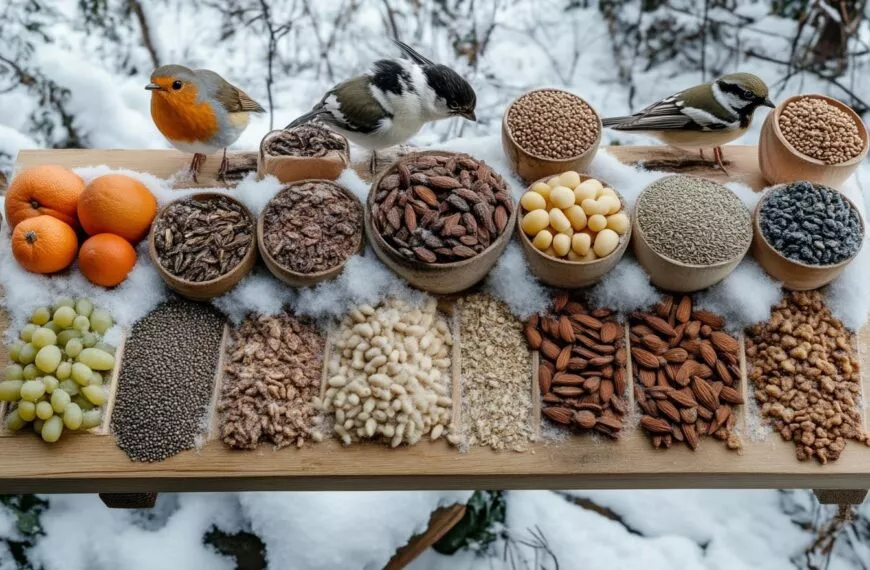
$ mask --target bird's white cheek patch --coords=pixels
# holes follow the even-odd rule
[[[681,109],[682,113],[688,116],[694,121],[706,129],[710,126],[717,126],[732,127],[735,123],[725,121],[708,112],[692,107],[686,106]]]

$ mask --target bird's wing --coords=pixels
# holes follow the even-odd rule
[[[265,109],[242,90],[236,87],[225,80],[216,73],[209,70],[195,70],[195,74],[201,79],[216,86],[215,96],[218,102],[230,113],[245,112],[264,113]]]
[[[305,118],[303,122],[317,118],[338,128],[353,132],[370,133],[378,129],[381,125],[381,120],[389,115],[372,94],[370,87],[370,78],[366,76],[359,76],[337,85],[326,94],[313,110],[290,124],[294,126],[299,125],[300,119]]]
[[[723,108],[713,99],[715,104],[714,113],[701,110],[698,106],[698,100],[704,96],[703,89],[709,89],[709,85],[700,85],[673,95],[653,104],[632,116],[612,120],[604,119],[603,124],[616,130],[635,131],[685,130],[708,131],[724,130],[734,128],[739,122],[739,117],[734,116]]]
[[[400,40],[393,38],[392,40],[400,49],[403,53],[405,55],[419,65],[434,65],[436,64]]]

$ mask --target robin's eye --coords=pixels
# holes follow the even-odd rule
[[[182,88],[183,84],[180,80],[177,80],[172,83],[172,89],[175,90],[179,90]]]

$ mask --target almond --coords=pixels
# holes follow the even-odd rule
[[[676,336],[672,338],[668,344],[670,348],[678,347],[683,340],[686,327],[686,323],[681,323],[675,327]]]
[[[711,367],[715,366],[718,360],[715,349],[713,347],[709,342],[704,341],[700,343],[699,349],[699,353],[702,358],[707,365]]]
[[[700,329],[702,325],[701,321],[694,320],[687,323],[684,333],[684,337],[691,339],[694,339],[698,337],[700,333]]]
[[[637,372],[638,380],[644,387],[652,387],[656,382],[656,374],[654,371],[647,369],[639,368]]]
[[[601,414],[603,410],[599,404],[589,403],[579,403],[576,407],[577,410],[587,410],[592,412],[597,415]]]
[[[566,292],[562,291],[555,294],[553,300],[553,310],[558,313],[562,311],[566,306],[570,300],[570,295]]]
[[[698,376],[693,376],[691,385],[692,391],[700,404],[710,410],[715,411],[718,407],[718,400],[715,396],[712,389],[707,381]]]
[[[620,366],[624,366],[627,362],[627,356],[626,351],[624,347],[620,346],[620,347],[615,353],[615,362]]]
[[[668,395],[672,400],[685,407],[690,408],[697,406],[697,402],[693,394],[689,388],[685,388],[681,390],[675,390],[669,393]]]
[[[599,320],[589,315],[583,314],[572,315],[572,317],[574,320],[582,325],[594,330],[598,331],[603,327],[603,323]]]
[[[677,425],[673,425],[672,428],[671,434],[674,439],[680,442],[685,441],[685,437],[682,431],[681,426]]]
[[[611,408],[619,414],[624,415],[627,411],[627,405],[625,401],[618,396],[611,396],[610,402]]]
[[[744,403],[744,400],[741,394],[737,390],[730,386],[725,385],[727,386],[723,386],[719,396],[721,400],[730,404],[736,405],[740,405]]]
[[[553,377],[552,383],[555,385],[571,385],[578,386],[583,385],[586,380],[581,376],[575,374],[571,374],[560,372]]]
[[[458,188],[462,186],[458,180],[450,176],[430,176],[428,179],[428,186],[431,188],[441,190],[450,190]]]
[[[617,322],[609,321],[604,323],[600,331],[600,336],[601,342],[609,344],[614,342],[619,337],[622,332],[622,328]]]
[[[537,350],[540,349],[543,341],[543,337],[538,330],[527,325],[525,328],[525,335],[530,348],[533,350]]]
[[[704,379],[710,379],[713,375],[713,371],[710,367],[703,363],[698,363],[697,369],[698,370],[694,373]]]
[[[729,353],[735,353],[739,351],[739,342],[734,338],[726,333],[718,331],[715,331],[710,334],[710,339],[713,345],[719,350]]]
[[[666,420],[660,418],[656,418],[648,415],[643,415],[640,420],[640,425],[649,432],[661,434],[670,433],[671,429],[670,423]]]
[[[665,295],[660,302],[656,305],[655,310],[659,317],[666,319],[668,318],[673,307],[674,299],[671,295]]]
[[[541,401],[545,403],[558,404],[564,403],[563,402],[562,398],[555,394],[547,393],[542,396]]]
[[[585,313],[586,311],[585,307],[582,304],[575,301],[568,301],[562,310],[562,312],[571,316],[576,314]]]
[[[563,315],[559,319],[559,324],[558,329],[560,337],[566,342],[573,343],[575,339],[574,331],[572,327],[572,323],[568,317]]]
[[[558,355],[555,362],[555,366],[556,370],[562,371],[567,369],[568,363],[571,357],[571,345],[566,345],[561,351]]]
[[[601,380],[599,388],[599,395],[603,404],[607,404],[613,396],[614,392],[614,383],[610,380]]]
[[[494,222],[499,233],[502,233],[507,225],[509,218],[508,212],[503,205],[499,205],[495,210],[493,217],[494,218]]]
[[[691,380],[691,378],[698,370],[699,364],[692,360],[687,360],[682,364],[677,373],[674,382],[683,387],[688,386]]]
[[[691,317],[693,305],[691,297],[685,294],[681,299],[677,307],[675,315],[676,321],[680,323],[685,323],[689,321]]]
[[[689,339],[684,341],[679,345],[686,350],[691,354],[695,355],[699,355],[700,351],[700,347],[703,341],[696,339]]]
[[[668,350],[668,343],[664,341],[655,334],[648,334],[641,337],[641,342],[655,354],[662,354]]]
[[[584,389],[579,387],[573,386],[559,386],[553,388],[553,393],[563,397],[571,398],[580,396],[584,394]]]
[[[647,336],[645,335],[655,334],[653,330],[647,326],[643,324],[638,324],[630,327],[630,331],[640,337]]]
[[[614,431],[618,431],[622,429],[623,425],[619,419],[612,416],[604,415],[599,417],[597,421],[599,425],[601,425],[611,429]]]
[[[670,388],[670,383],[666,373],[660,368],[656,373],[656,385],[660,387],[665,387]]]
[[[714,416],[715,420],[708,431],[708,433],[715,433],[719,428],[725,424],[731,414],[731,410],[730,406],[722,405],[717,408]]]
[[[599,356],[588,360],[588,366],[595,367],[602,367],[607,365],[614,361],[614,356]]]
[[[656,316],[643,313],[642,316],[643,319],[650,328],[662,334],[667,337],[673,337],[677,334],[674,328],[664,320]]]
[[[718,360],[715,365],[715,370],[716,374],[723,383],[729,386],[733,385],[733,378],[726,364]]]
[[[569,359],[567,368],[571,370],[584,370],[588,365],[588,361],[582,358],[577,357],[573,357]]]
[[[712,334],[713,330],[709,325],[703,324],[700,331],[700,336],[703,338],[707,338]]]
[[[699,421],[702,420],[709,422],[713,417],[713,412],[708,408],[702,405],[696,408],[698,412],[699,417]],[[706,430],[700,430],[703,432]]]
[[[676,422],[680,422],[681,420],[680,412],[677,409],[672,403],[666,400],[661,400],[657,402],[658,410],[663,414],[672,420]]]
[[[597,421],[597,419],[594,413],[588,410],[581,410],[574,413],[573,420],[576,425],[584,429],[590,429],[594,427]]]
[[[626,374],[625,369],[620,367],[615,370],[613,377],[614,389],[616,394],[620,395],[624,395],[627,387],[626,380]]]
[[[694,425],[685,423],[681,425],[681,429],[685,437],[685,441],[688,446],[693,450],[697,449],[699,442],[698,436]]]
[[[600,387],[601,381],[600,377],[591,377],[586,379],[582,387],[587,391],[591,393],[598,391]]]
[[[704,325],[707,325],[715,329],[721,329],[724,325],[724,319],[718,315],[712,312],[704,310],[697,310],[692,313],[692,319],[699,321]]]
[[[673,348],[664,353],[663,357],[670,363],[680,363],[685,362],[688,358],[688,353],[685,349],[679,348]]]
[[[550,392],[552,384],[553,375],[547,367],[541,364],[538,369],[538,383],[542,394],[546,394]]]
[[[691,407],[687,408],[681,408],[679,412],[680,413],[680,417],[683,423],[692,424],[696,423],[698,418],[697,407]]]
[[[551,360],[556,360],[560,355],[561,350],[557,345],[548,339],[543,339],[540,347],[540,351],[548,358]]]
[[[542,412],[547,418],[559,424],[570,425],[575,415],[571,409],[563,407],[550,407],[542,409]]]
[[[650,369],[658,369],[660,365],[658,358],[650,352],[639,348],[632,348],[631,351],[633,357],[639,366]]]

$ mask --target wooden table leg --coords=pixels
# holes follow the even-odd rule
[[[158,493],[100,493],[99,496],[106,506],[113,509],[149,509],[154,507]]]
[[[427,530],[423,533],[412,537],[408,544],[400,548],[384,568],[384,570],[401,570],[405,567],[441,538],[463,518],[467,506],[463,504],[457,504],[439,509],[432,513]]]
[[[820,504],[849,505],[859,505],[863,503],[869,491],[861,489],[812,489]]]

